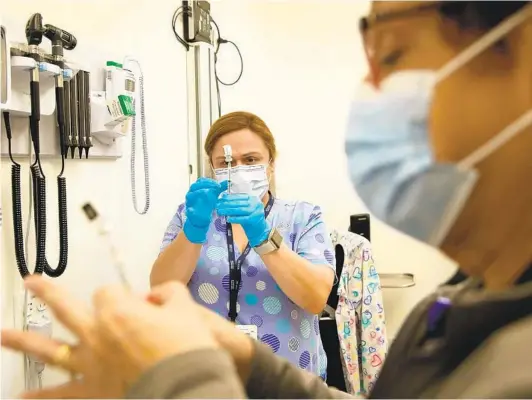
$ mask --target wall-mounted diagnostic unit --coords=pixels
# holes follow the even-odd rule
[[[0,20],[0,104],[2,124],[1,135],[1,157],[11,161],[11,192],[13,215],[14,256],[21,278],[31,274],[44,274],[56,279],[68,269],[68,207],[66,174],[72,162],[90,163],[92,159],[115,160],[122,156],[123,140],[131,133],[131,180],[134,209],[140,214],[147,214],[150,200],[143,75],[139,62],[128,56],[122,63],[110,61],[93,71],[69,59],[71,51],[84,43],[64,27],[51,24],[39,13],[33,13],[25,23],[6,25]],[[46,177],[54,167],[42,162],[44,158],[58,161],[59,171],[57,178],[57,205],[59,216],[59,251],[57,265],[50,265],[47,250],[48,217],[47,200],[50,195]],[[51,319],[46,315],[46,304],[24,297],[24,328],[51,335]],[[145,204],[138,206],[135,174],[136,144],[142,141],[145,189]],[[22,172],[25,165],[29,165],[28,178],[29,195],[25,203],[29,203],[28,224],[23,223]],[[39,360],[26,358],[29,374],[40,377],[45,365]],[[35,260],[31,266],[28,258],[29,242],[33,242],[28,233],[31,223],[35,224]],[[26,383],[26,389],[35,389],[37,384],[30,379]],[[101,82],[94,78],[94,73],[105,76]],[[142,138],[137,141],[137,132]]]

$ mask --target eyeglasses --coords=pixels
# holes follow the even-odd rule
[[[372,49],[369,48],[366,42],[367,37],[366,36],[368,30],[378,23],[394,21],[394,20],[416,16],[423,12],[436,10],[440,10],[450,4],[460,3],[460,1],[432,1],[414,7],[374,14],[359,19],[359,30],[362,36],[364,44],[364,48],[369,65],[370,70],[369,79],[376,86],[378,86],[379,78],[380,74],[375,62]]]
[[[376,14],[360,18],[359,23],[359,31],[364,36],[368,30],[376,24],[376,23],[387,22],[402,18],[413,16],[421,12],[428,11],[436,9],[440,9],[443,4],[458,3],[458,1],[438,1],[432,2],[429,3],[409,8]]]

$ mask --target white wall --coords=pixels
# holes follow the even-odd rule
[[[368,11],[369,2],[333,0],[311,1],[256,1],[224,0],[213,5],[213,15],[220,26],[224,38],[236,41],[244,57],[244,75],[235,88],[222,88],[222,113],[243,109],[256,113],[264,119],[276,137],[279,153],[276,171],[278,196],[308,200],[322,206],[329,228],[347,229],[350,215],[366,211],[354,192],[347,176],[343,146],[347,115],[353,89],[365,74],[366,65],[358,33],[358,18]],[[416,302],[453,273],[455,269],[452,263],[435,251],[391,229],[373,218],[372,223],[372,241],[379,270],[383,272],[409,272],[415,274],[417,286],[411,289],[384,291],[389,335],[393,336],[407,313]],[[231,81],[239,67],[239,61],[230,44],[220,50],[219,70],[223,80]]]
[[[4,1],[1,12],[11,31],[20,34],[12,39],[24,41],[24,23],[33,12],[41,12],[45,21],[72,31],[77,37],[79,46],[68,56],[92,67],[95,73],[108,59],[120,61],[127,55],[135,55],[143,66],[150,158],[150,172],[152,196],[150,213],[146,216],[138,216],[132,208],[129,178],[130,142],[126,140],[124,158],[117,161],[77,160],[68,162],[66,172],[68,188],[69,224],[69,268],[58,281],[70,287],[79,295],[89,300],[92,290],[101,285],[118,281],[103,245],[81,212],[80,207],[86,201],[92,201],[114,226],[116,235],[126,260],[130,278],[139,290],[147,290],[150,267],[157,254],[164,230],[188,186],[187,159],[187,133],[185,55],[171,33],[170,22],[176,1],[96,0],[88,2],[52,0],[38,1]],[[13,291],[20,280],[14,259],[11,214],[10,163],[2,159],[2,203],[4,211],[4,222],[2,240],[2,322],[3,326],[12,324],[12,305]],[[48,177],[48,256],[51,263],[56,263],[58,258],[57,214],[55,176],[58,172],[58,161],[43,164]],[[16,395],[22,388],[20,364],[14,367],[12,357],[3,357],[3,396]],[[45,373],[45,383],[56,381],[62,377],[48,369]],[[139,197],[142,202],[142,168],[139,162]],[[92,89],[103,89],[102,83],[92,79]],[[65,337],[65,332],[58,327],[53,327],[57,337]],[[142,159],[139,147],[137,159]],[[29,199],[25,190],[23,200]]]
[[[102,67],[107,59],[121,60],[125,54],[134,54],[140,61],[144,69],[152,190],[152,208],[147,216],[141,217],[134,212],[131,204],[129,183],[129,142],[125,147],[125,157],[118,161],[87,161],[69,162],[67,171],[69,204],[70,252],[69,268],[60,281],[88,300],[94,288],[118,279],[109,264],[106,252],[78,209],[84,201],[91,200],[113,222],[127,261],[129,275],[138,290],[147,289],[149,269],[156,255],[164,228],[187,190],[185,56],[170,30],[171,16],[179,1],[122,0],[81,2],[73,0],[26,0],[8,2],[2,6],[2,15],[11,19],[10,29],[20,33],[18,40],[23,40],[24,23],[32,12],[41,12],[45,20],[71,30],[78,38],[78,46],[71,56],[96,68]],[[213,3],[213,15],[221,29],[223,37],[237,42],[244,57],[244,76],[234,88],[222,88],[223,112],[246,110],[256,113],[266,121],[276,136],[279,152],[277,167],[278,194],[282,197],[302,199],[322,205],[329,228],[347,228],[350,214],[365,211],[352,189],[346,175],[343,147],[345,123],[352,89],[366,71],[357,30],[358,17],[367,10],[368,3],[360,1],[258,1],[224,0]],[[405,315],[417,301],[453,272],[453,265],[433,251],[373,220],[372,239],[380,272],[413,272],[418,285],[413,289],[385,291],[385,301],[390,335],[394,334]],[[4,212],[4,225],[2,235],[2,326],[13,326],[13,297],[20,283],[12,249],[10,164],[2,160],[2,201]],[[18,357],[2,352],[2,397],[15,396],[22,388],[22,368]],[[49,178],[48,194],[49,210],[48,254],[51,262],[57,261],[57,236],[54,197],[55,181]],[[219,71],[223,80],[230,81],[238,71],[238,59],[230,45],[221,49]],[[57,382],[62,376],[48,369],[45,373],[45,383]],[[58,170],[58,162],[45,162],[44,167],[51,178]],[[64,330],[56,327],[55,336],[63,338],[68,337]],[[93,89],[102,88],[93,80]]]

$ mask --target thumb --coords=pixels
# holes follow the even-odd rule
[[[170,281],[156,286],[152,288],[151,292],[147,295],[146,300],[151,303],[155,305],[164,306],[171,306],[176,302],[182,300],[184,292],[188,293],[188,289],[182,284],[176,281]]]

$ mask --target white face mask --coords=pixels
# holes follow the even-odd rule
[[[260,165],[242,165],[231,168],[231,193],[238,194],[247,194],[253,196],[257,196],[260,200],[266,194],[269,188],[269,181],[267,173],[267,169],[268,165],[262,164]],[[228,168],[221,168],[219,169],[214,169],[215,178],[219,183],[228,179]]]

